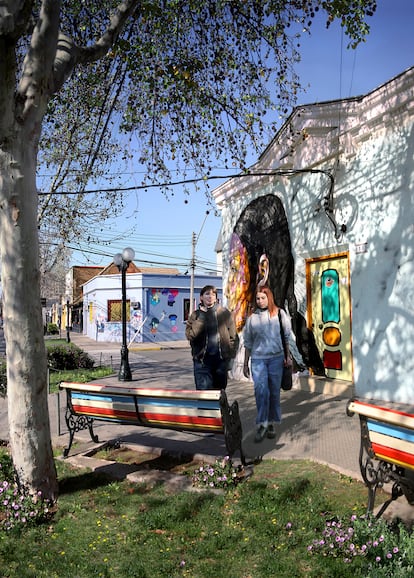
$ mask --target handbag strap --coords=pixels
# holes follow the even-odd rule
[[[287,362],[288,358],[288,349],[286,341],[285,336],[281,315],[281,311],[279,307],[278,314],[278,315],[280,326],[280,331],[282,343],[284,351],[285,359]]]

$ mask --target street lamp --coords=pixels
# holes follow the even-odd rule
[[[133,249],[128,247],[123,250],[122,254],[120,253],[116,254],[113,259],[114,264],[117,266],[121,274],[122,290],[122,336],[121,359],[121,363],[118,376],[119,381],[131,381],[132,377],[128,357],[128,352],[126,330],[126,323],[127,319],[126,310],[126,271],[130,262],[135,258],[135,253]]]
[[[70,343],[71,339],[70,338],[70,318],[69,320],[70,312],[70,306],[69,297],[67,297],[66,304],[66,325],[67,339],[66,337],[67,343]]]

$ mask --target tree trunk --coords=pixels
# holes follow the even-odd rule
[[[3,291],[3,308],[7,358],[8,406],[11,452],[19,483],[33,493],[42,492],[43,497],[53,500],[57,498],[57,479],[52,449],[48,405],[47,360],[43,334],[40,294],[39,246],[37,224],[36,155],[38,135],[35,125],[29,122],[29,127],[16,123],[14,132],[0,152],[0,224],[1,276]]]

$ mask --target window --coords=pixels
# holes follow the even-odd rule
[[[122,322],[122,300],[108,300],[108,322]],[[128,299],[126,302],[126,321],[129,322],[130,320],[130,302]]]
[[[183,300],[183,321],[185,322],[187,321],[189,317],[190,305],[190,298],[189,300],[188,298]]]

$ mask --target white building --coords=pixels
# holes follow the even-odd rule
[[[294,111],[245,178],[232,178],[212,192],[222,216],[223,263],[223,291],[229,295],[229,307],[237,310],[241,329],[245,313],[243,304],[248,302],[255,287],[260,258],[265,254],[269,262],[269,283],[279,303],[289,309],[299,350],[312,375],[300,378],[309,388],[332,393],[344,391],[365,397],[413,404],[414,397],[414,216],[414,67],[367,94],[359,97],[299,106]],[[236,295],[232,308],[230,295]]]
[[[191,279],[190,275],[181,275],[174,269],[152,272],[150,268],[141,269],[130,263],[126,275],[127,327],[127,343],[140,342],[159,342],[185,340],[185,324],[190,307]],[[122,296],[121,275],[115,265],[112,264],[83,285],[83,333],[97,341],[122,342]],[[218,295],[221,300],[222,277],[203,275],[194,275],[194,306],[197,306],[201,288],[206,285],[214,285],[218,290]]]

